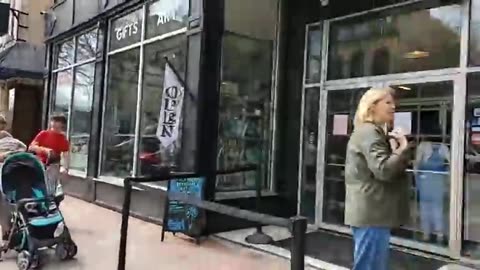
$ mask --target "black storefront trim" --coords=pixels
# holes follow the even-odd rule
[[[200,69],[200,78],[198,98],[198,110],[197,145],[197,149],[195,157],[196,162],[195,171],[199,173],[207,176],[205,195],[206,200],[214,200],[216,176],[210,172],[216,171],[216,156],[218,136],[218,121],[219,99],[219,92],[221,81],[222,43],[222,39],[224,27],[224,0],[209,0],[203,2],[203,14],[204,18],[203,25],[203,32],[201,56]]]

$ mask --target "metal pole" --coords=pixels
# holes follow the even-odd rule
[[[132,186],[130,181],[128,178],[124,180],[124,202],[122,212],[121,234],[120,243],[118,262],[118,270],[125,270],[126,262],[126,254],[127,242],[128,226],[130,211],[131,200]]]
[[[290,220],[292,220],[292,231],[293,239],[291,247],[291,270],[304,270],[305,264],[305,253],[306,239],[307,219],[304,217],[294,217]]]
[[[247,236],[245,240],[247,243],[254,244],[269,244],[273,242],[273,238],[263,232],[262,227],[262,226],[259,222],[256,227],[256,231],[254,234]],[[262,210],[261,203],[261,191],[262,187],[261,180],[262,176],[261,171],[261,167],[260,165],[257,169],[257,175],[255,183],[256,183],[256,211],[261,214],[261,208]]]

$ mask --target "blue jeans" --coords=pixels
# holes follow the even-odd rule
[[[387,270],[389,267],[389,244],[391,233],[390,228],[370,227],[362,227],[360,228],[353,228],[353,234],[355,246],[354,249],[354,265],[352,270]]]

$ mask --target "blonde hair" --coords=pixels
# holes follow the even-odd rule
[[[355,116],[354,123],[354,128],[364,123],[369,122],[373,122],[373,117],[371,109],[377,102],[385,98],[386,96],[391,95],[393,96],[395,91],[389,87],[384,88],[372,88],[367,91],[362,97],[359,102]]]

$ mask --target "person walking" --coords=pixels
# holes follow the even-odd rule
[[[406,172],[408,164],[408,140],[401,130],[390,131],[393,125],[395,109],[394,90],[390,88],[378,89],[372,88],[363,95],[358,106],[354,121],[354,129],[347,147],[345,175],[346,193],[345,218],[345,224],[352,227],[354,242],[354,263],[353,270],[387,270],[389,262],[389,244],[392,228],[400,226],[408,222],[409,216],[409,184]]]

